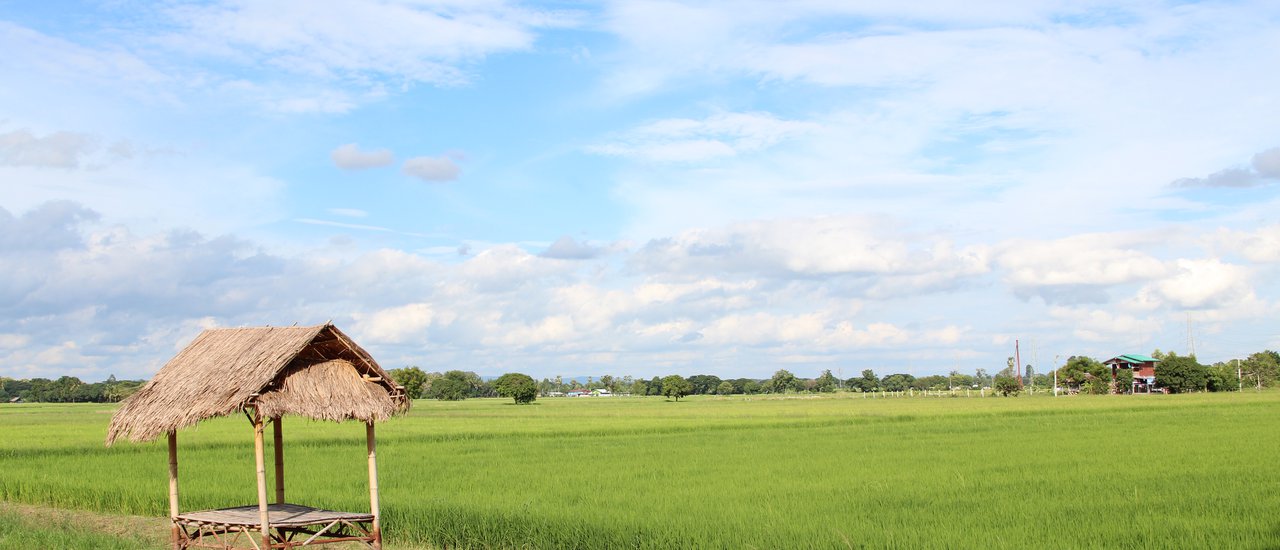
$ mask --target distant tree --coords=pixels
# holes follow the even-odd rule
[[[1227,363],[1219,362],[1207,368],[1207,390],[1214,392],[1231,392],[1239,390],[1243,379],[1237,376],[1237,370],[1235,366]]]
[[[692,375],[687,379],[691,386],[690,394],[709,394],[714,393],[721,381],[719,377],[712,375],[700,375]]]
[[[728,395],[736,393],[733,383],[726,381],[722,381],[716,389],[716,393],[720,395]]]
[[[645,381],[641,380],[635,380],[630,387],[630,393],[634,396],[643,396],[647,395],[648,391],[648,385]]]
[[[1003,374],[995,376],[993,388],[996,392],[1006,397],[1018,395],[1020,389],[1016,378],[1012,376]]]
[[[531,403],[536,399],[538,391],[536,383],[530,376],[519,373],[508,373],[501,376],[492,383],[493,388],[500,396],[513,398],[516,404],[524,404]]]
[[[673,374],[665,377],[662,380],[663,396],[672,397],[677,401],[682,397],[689,394],[692,389],[691,384],[682,376]]]
[[[1254,353],[1240,363],[1239,367],[1247,384],[1252,385],[1257,389],[1275,385],[1280,379],[1280,354],[1270,350]]]
[[[974,383],[980,387],[986,387],[990,385],[992,380],[990,376],[985,369],[980,369],[975,370],[974,379]]]
[[[839,382],[830,370],[824,370],[817,379],[815,379],[814,391],[821,392],[834,392]]]
[[[943,390],[948,389],[948,377],[941,375],[931,375],[918,378],[912,383],[912,387],[921,390]]]
[[[1172,393],[1183,393],[1205,389],[1208,381],[1208,370],[1196,360],[1194,356],[1178,356],[1170,352],[1163,360],[1156,364],[1155,369],[1156,386],[1165,388]]]
[[[1132,393],[1133,388],[1134,374],[1133,370],[1129,369],[1117,369],[1115,375],[1115,393],[1122,394]]]
[[[793,373],[784,369],[777,371],[769,381],[769,391],[772,393],[784,393],[788,391],[799,391],[800,387],[800,383]]]
[[[427,374],[416,366],[412,366],[403,368],[393,369],[387,372],[395,382],[404,387],[406,396],[411,399],[417,399],[421,397],[427,382]]]
[[[648,382],[648,389],[649,395],[664,395],[663,390],[663,381],[659,377],[655,376]]]
[[[759,381],[748,379],[742,383],[742,393],[750,395],[761,393],[761,385]]]
[[[1101,394],[1110,393],[1110,369],[1103,364],[1087,356],[1070,356],[1062,367],[1058,368],[1059,383],[1072,390],[1086,393]]]
[[[599,382],[602,388],[607,389],[611,392],[613,392],[618,381],[611,375],[604,375],[600,377]]]
[[[465,372],[453,370],[432,381],[426,395],[431,398],[450,401],[463,400],[472,394],[472,386]]]
[[[915,380],[915,377],[909,374],[898,373],[885,376],[880,382],[880,387],[886,391],[895,391],[900,392],[910,389],[911,385]]]

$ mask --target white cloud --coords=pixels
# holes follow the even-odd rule
[[[1214,309],[1234,306],[1243,301],[1254,299],[1254,293],[1250,284],[1251,270],[1243,266],[1228,264],[1216,259],[1180,259],[1175,262],[1176,269],[1171,275],[1144,288],[1140,294],[1157,297],[1175,307],[1185,309]]]
[[[402,171],[405,175],[412,176],[427,182],[442,182],[458,180],[460,169],[453,159],[448,156],[434,157],[422,156],[407,159],[402,167]]]
[[[363,218],[368,216],[368,212],[363,210],[351,208],[329,208],[328,212],[335,215],[353,218]]]
[[[293,74],[358,83],[383,78],[396,82],[413,81],[440,84],[456,84],[466,80],[465,64],[492,54],[527,49],[532,45],[536,28],[566,24],[569,19],[558,14],[537,12],[497,2],[446,2],[427,5],[399,3],[328,2],[322,10],[307,2],[290,1],[265,4],[227,1],[203,5],[185,5],[169,10],[181,32],[166,39],[166,43],[197,53],[244,63],[262,63]]]
[[[429,303],[416,303],[379,310],[368,315],[358,314],[353,316],[357,324],[356,328],[372,342],[397,344],[412,343],[415,339],[419,342],[428,341],[428,329],[439,316]]]
[[[0,164],[15,166],[25,166],[67,168],[76,168],[80,166],[81,159],[97,149],[97,141],[88,135],[70,132],[58,132],[38,138],[27,130],[17,130],[11,132],[0,134]]]
[[[353,170],[379,167],[389,165],[395,160],[391,150],[382,149],[367,151],[362,151],[356,143],[348,143],[340,146],[333,150],[330,155],[333,162],[339,168]]]
[[[1255,154],[1251,160],[1251,165],[1258,175],[1263,178],[1280,179],[1280,147],[1275,147]]]
[[[621,156],[657,162],[696,162],[760,151],[779,143],[817,130],[820,126],[814,122],[782,120],[769,113],[751,112],[747,113],[719,113],[700,120],[690,119],[666,119],[650,123],[628,131],[615,141],[589,148],[593,152],[606,155]]]
[[[1005,280],[1021,295],[1037,295],[1049,302],[1103,302],[1107,300],[1104,288],[1128,283],[1152,280],[1164,276],[1169,270],[1165,263],[1140,249],[1145,246],[1150,248],[1168,235],[1142,234],[1090,233],[1046,241],[1015,240],[1000,244],[995,261],[1005,273]]]

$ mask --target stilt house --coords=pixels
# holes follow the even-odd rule
[[[1115,382],[1117,370],[1126,369],[1133,371],[1132,393],[1151,393],[1154,387],[1155,379],[1155,366],[1160,360],[1140,354],[1126,354],[1115,357],[1103,363],[1111,367],[1113,386]],[[1115,388],[1116,392],[1123,393],[1122,388]]]
[[[144,442],[164,435],[168,438],[169,494],[173,549],[204,548],[266,550],[355,541],[376,549],[382,548],[376,462],[375,423],[407,411],[410,401],[368,353],[330,323],[316,326],[214,329],[206,330],[172,359],[145,386],[125,401],[112,419],[106,439],[107,446],[122,438]],[[358,420],[366,424],[370,505],[369,513],[329,511],[286,501],[282,425],[285,414],[332,421]],[[177,431],[208,418],[241,413],[248,417],[254,436],[257,496],[255,505],[213,510],[181,511],[178,487]],[[273,428],[275,477],[274,498],[268,496],[264,434],[267,424]]]

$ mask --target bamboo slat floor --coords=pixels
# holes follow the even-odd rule
[[[372,522],[375,516],[367,514],[331,511],[293,504],[268,504],[268,521],[271,526],[285,528],[327,524],[340,520],[351,522]],[[184,523],[216,524],[234,526],[260,527],[260,519],[258,505],[245,506],[183,513],[177,516],[177,521]]]

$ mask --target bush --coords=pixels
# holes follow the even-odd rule
[[[993,386],[994,390],[1004,396],[1015,396],[1019,394],[1020,388],[1017,379],[1011,376],[1003,375],[999,375],[995,377]]]
[[[503,375],[494,381],[492,386],[501,397],[512,397],[517,404],[525,404],[533,402],[537,395],[537,384],[530,376],[519,373],[509,373]]]

